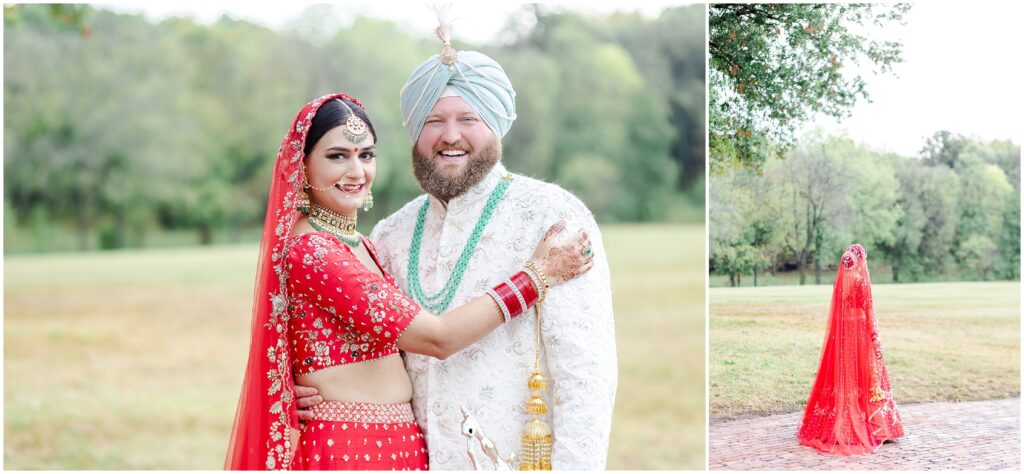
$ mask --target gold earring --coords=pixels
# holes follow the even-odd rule
[[[362,207],[364,211],[368,211],[369,210],[373,207],[374,203],[372,192],[373,191],[369,191],[365,199],[364,197],[364,202]]]
[[[310,187],[307,181],[305,176],[303,176],[302,183],[302,187],[299,194],[298,200],[296,203],[295,209],[304,214],[308,214],[310,210],[310,202],[309,197],[307,191]]]

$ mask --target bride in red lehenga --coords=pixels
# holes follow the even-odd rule
[[[834,285],[827,331],[818,371],[797,436],[800,443],[829,454],[852,455],[872,453],[887,440],[894,440],[904,436],[902,421],[894,400],[878,334],[865,251],[861,245],[853,244],[844,252]]]
[[[398,288],[393,277],[381,268],[373,243],[356,230],[357,211],[372,204],[371,188],[376,174],[376,133],[360,102],[347,94],[335,93],[315,99],[300,109],[279,147],[271,182],[257,269],[249,356],[224,467],[233,470],[425,470],[429,468],[424,433],[415,420],[411,403],[412,387],[400,350],[445,359],[524,313],[544,298],[549,288],[585,274],[595,263],[588,236],[582,230],[559,244],[553,238],[565,225],[564,220],[548,229],[524,268],[496,285],[469,302],[434,316]],[[299,424],[297,384],[316,389],[323,402],[313,407],[305,425]]]

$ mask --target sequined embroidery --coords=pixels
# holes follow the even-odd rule
[[[326,401],[310,408],[314,420],[356,423],[410,423],[415,422],[411,404],[382,404],[336,401]]]
[[[399,352],[395,342],[420,311],[419,305],[399,291],[388,273],[383,278],[365,267],[351,251],[349,247],[328,234],[310,231],[289,241],[287,264],[289,298],[289,334],[292,369],[297,374],[305,374],[334,366],[382,358]],[[373,247],[368,245],[371,256],[376,260]]]

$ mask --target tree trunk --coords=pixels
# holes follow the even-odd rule
[[[119,208],[114,211],[114,222],[115,222],[113,247],[118,249],[126,247],[126,240],[127,228],[125,212],[123,208]]]
[[[736,286],[735,277],[735,273],[731,272],[729,274],[729,283],[730,287],[734,287]]]
[[[205,246],[211,244],[213,235],[212,227],[208,224],[203,224],[199,226],[200,240],[200,244]]]
[[[821,283],[821,270],[820,259],[815,255],[814,262],[815,280],[815,284],[820,285]]]
[[[78,201],[76,217],[76,226],[78,241],[78,245],[79,251],[85,251],[90,250],[90,236],[92,232],[92,221],[90,209],[89,200],[87,196],[82,196]]]
[[[803,286],[806,282],[806,268],[805,270],[806,260],[811,246],[814,241],[815,222],[813,218],[814,210],[809,201],[806,206],[806,234],[802,252],[800,254],[800,285]]]
[[[756,267],[753,271],[753,286],[756,287],[758,286],[758,273]]]
[[[802,252],[798,256],[798,261],[799,277],[799,282],[801,286],[805,285],[806,279],[805,256]]]

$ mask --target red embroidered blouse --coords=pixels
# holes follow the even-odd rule
[[[419,305],[400,291],[391,276],[385,272],[383,278],[363,265],[348,246],[332,235],[321,232],[310,232],[292,238],[288,246],[285,270],[288,276],[289,321],[288,331],[293,374],[305,374],[337,365],[349,364],[381,358],[397,353],[396,340],[421,310]],[[372,258],[377,261],[375,250],[367,239],[362,239]]]

